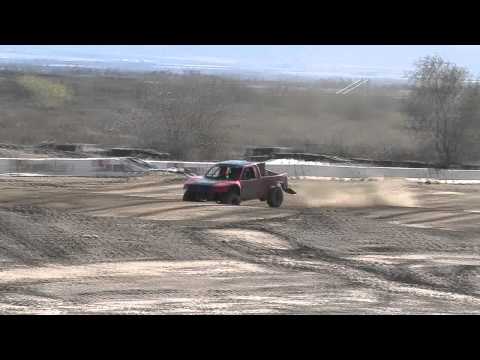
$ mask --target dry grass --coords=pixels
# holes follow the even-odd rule
[[[345,86],[346,82],[321,81],[313,84],[276,83],[272,82],[229,80],[194,74],[184,76],[169,74],[117,76],[39,75],[0,72],[0,142],[32,144],[44,141],[100,143],[111,145],[132,146],[151,146],[142,134],[148,133],[152,137],[163,135],[141,119],[134,116],[142,107],[150,85],[155,82],[157,88],[176,93],[195,84],[202,91],[198,84],[215,82],[220,91],[219,103],[228,104],[226,115],[220,125],[229,136],[218,140],[223,141],[221,157],[239,156],[243,145],[286,145],[320,151],[353,156],[385,158],[400,160],[421,158],[424,154],[403,127],[404,119],[400,109],[398,97],[403,89],[393,86],[387,87],[373,86],[347,96],[334,95],[335,90]]]

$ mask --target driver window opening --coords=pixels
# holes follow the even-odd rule
[[[249,168],[245,168],[243,176],[243,179],[246,180],[254,179],[255,177],[255,173],[252,167],[247,167]]]

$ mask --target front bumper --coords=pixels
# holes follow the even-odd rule
[[[193,185],[187,187],[185,191],[188,191],[191,195],[192,193],[192,198],[197,201],[215,201],[219,200],[222,193],[220,193],[215,189],[211,186]]]

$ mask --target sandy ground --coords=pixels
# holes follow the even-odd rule
[[[327,181],[291,181],[298,193],[297,197],[286,195],[283,208],[273,210],[260,201],[245,202],[240,206],[226,206],[209,203],[185,203],[181,201],[182,177],[156,174],[139,178],[123,179],[93,178],[0,178],[0,314],[59,314],[346,314],[480,313],[480,185],[425,185],[399,181],[351,182]]]

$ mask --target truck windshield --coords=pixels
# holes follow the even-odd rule
[[[216,165],[209,169],[204,177],[211,179],[220,180],[238,180],[240,176],[242,168],[237,166],[225,165]]]

